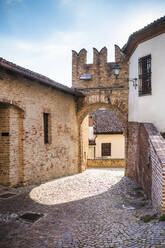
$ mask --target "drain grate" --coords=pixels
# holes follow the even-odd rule
[[[32,222],[32,223],[36,221],[40,218],[43,217],[43,214],[33,213],[26,213],[22,215],[21,214],[20,218],[26,221],[31,222]]]
[[[9,198],[16,195],[17,194],[11,193],[3,193],[5,194],[1,194],[0,197],[0,198],[5,199]]]

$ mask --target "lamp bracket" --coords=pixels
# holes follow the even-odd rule
[[[128,79],[129,81],[133,83],[133,87],[136,89],[138,85],[137,82],[137,78],[131,78],[133,79]]]
[[[134,87],[135,87],[135,90],[138,85],[137,82],[138,78],[120,78],[117,76],[116,75],[116,79],[123,80],[124,80],[128,82],[132,82]]]

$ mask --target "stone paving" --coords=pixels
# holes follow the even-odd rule
[[[17,194],[7,198],[0,199],[0,248],[68,248],[72,247],[79,248],[106,248],[119,247],[123,248],[128,247],[140,248],[145,247],[165,247],[165,222],[161,221],[157,217],[145,224],[141,219],[142,216],[155,214],[150,202],[137,184],[129,178],[123,177],[124,173],[123,169],[87,169],[84,173],[72,176],[54,180],[38,185],[34,185],[26,187],[9,189],[2,187],[0,189],[0,196],[9,192]],[[34,223],[21,219],[20,216],[26,212],[42,214],[44,215]]]

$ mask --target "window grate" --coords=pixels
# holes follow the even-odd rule
[[[150,55],[143,57],[139,59],[139,78],[140,82],[139,87],[139,95],[142,95],[151,94],[152,91],[151,86],[151,55]]]

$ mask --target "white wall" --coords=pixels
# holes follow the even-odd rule
[[[124,146],[125,146],[124,135],[120,134],[102,134],[98,134],[96,138],[96,158],[98,158],[102,156],[101,153],[101,144],[104,143],[111,143],[111,156],[108,158],[117,159],[124,159],[125,155],[125,151]]]
[[[89,140],[93,140],[95,137],[93,129],[93,126],[89,126],[88,128],[88,132]]]
[[[142,43],[138,46],[130,58],[130,64],[129,68],[130,74],[130,78],[138,77],[138,59],[144,56],[151,54],[151,70],[152,74],[151,75],[152,95],[144,96],[138,96],[138,89],[139,88],[135,89],[130,81],[129,100],[129,121],[146,122],[151,122],[157,127],[159,131],[165,132],[165,34],[162,34],[152,39]]]

